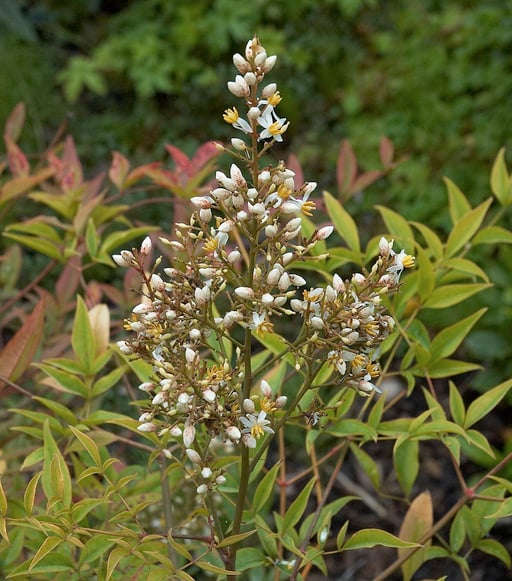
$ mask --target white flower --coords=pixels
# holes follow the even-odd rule
[[[286,118],[279,118],[275,112],[272,106],[268,105],[262,114],[258,119],[258,124],[264,128],[257,140],[261,140],[271,138],[279,142],[283,141],[282,134],[287,130],[289,123],[286,123]]]
[[[255,439],[259,439],[265,433],[274,433],[273,429],[269,427],[270,421],[266,419],[266,412],[262,410],[259,413],[257,417],[255,414],[246,414],[246,416],[239,418],[244,427],[242,431],[243,434],[249,434]]]
[[[147,236],[143,241],[140,248],[140,254],[145,255],[146,255],[150,253],[152,248],[152,244],[151,240],[149,236]]]
[[[403,248],[399,254],[394,254],[394,263],[386,271],[396,276],[396,281],[398,281],[402,272],[404,268],[411,268],[414,264],[415,259],[413,256],[406,254]]]

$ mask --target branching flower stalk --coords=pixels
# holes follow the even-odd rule
[[[118,266],[134,268],[141,276],[140,300],[125,326],[135,337],[117,343],[123,353],[149,362],[153,369],[153,379],[138,386],[149,396],[140,416],[139,431],[157,434],[163,455],[182,463],[197,486],[198,501],[206,506],[205,500],[223,485],[229,475],[218,460],[224,446],[234,446],[241,458],[234,522],[224,534],[240,533],[248,489],[252,450],[259,448],[263,436],[273,437],[276,429],[284,429],[289,418],[298,414],[300,397],[312,388],[317,371],[329,365],[332,385],[354,389],[364,397],[380,391],[374,382],[380,371],[376,350],[396,325],[382,304],[382,296],[398,289],[401,271],[413,265],[414,257],[393,251],[393,241],[380,240],[379,255],[370,270],[357,273],[345,281],[336,273],[325,287],[308,287],[306,280],[296,271],[304,261],[326,259],[309,253],[316,244],[332,235],[332,226],[317,228],[309,238],[302,234],[303,219],[312,217],[316,206],[311,197],[317,183],[296,184],[294,173],[282,162],[267,166],[264,154],[283,139],[289,124],[276,110],[282,99],[276,84],[265,81],[277,59],[268,55],[256,37],[248,41],[244,56],[236,53],[232,59],[239,74],[228,85],[229,91],[243,102],[240,111],[234,106],[224,111],[224,120],[240,133],[225,150],[234,160],[228,173],[216,172],[217,187],[205,195],[191,198],[193,210],[189,223],[177,223],[173,241],[161,238],[175,253],[174,265],[162,268],[160,257],[150,269],[146,263],[152,241],[146,237],[140,249],[124,250],[113,257]],[[262,369],[252,368],[255,345],[274,333],[276,320],[290,318],[289,328],[296,329],[295,339],[279,338],[284,354],[294,362],[293,371],[302,377],[301,396],[289,404],[285,386],[271,386],[262,376]],[[303,416],[314,417],[320,411],[315,408],[304,410]],[[231,567],[235,564],[234,550],[227,558]]]

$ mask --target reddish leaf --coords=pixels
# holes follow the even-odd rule
[[[128,187],[132,185],[137,182],[144,177],[151,176],[151,173],[163,165],[159,162],[153,162],[138,167],[131,171],[127,177],[124,186]]]
[[[67,312],[74,308],[74,302],[78,287],[80,283],[81,269],[81,257],[77,256],[73,256],[67,261],[66,266],[60,275],[55,286],[55,295],[58,301],[59,307],[62,313]]]
[[[9,135],[5,135],[4,137],[7,149],[7,155],[9,167],[14,177],[25,177],[29,175],[30,171],[30,166],[26,157],[18,146]]]
[[[192,175],[193,171],[193,168],[189,158],[185,153],[175,146],[166,143],[166,148],[168,152],[172,157],[178,171],[178,173],[182,173],[188,176]]]
[[[44,316],[44,307],[45,303],[42,299],[36,306],[33,311],[25,321],[22,326],[7,344],[4,349],[0,352],[0,375],[7,378],[12,381],[16,381],[23,373],[30,364],[41,342],[43,336]]]
[[[4,130],[4,136],[9,137],[12,141],[16,142],[20,135],[25,122],[26,112],[25,104],[23,102],[19,102],[15,107],[9,116],[6,122]]]
[[[380,156],[382,164],[386,167],[390,166],[392,164],[394,156],[394,145],[386,136],[382,136],[380,142]]]
[[[350,188],[350,193],[355,193],[364,190],[368,186],[375,182],[382,176],[382,172],[378,170],[371,170],[373,171],[366,172],[357,177]]]
[[[340,193],[348,191],[351,187],[355,179],[357,172],[357,161],[353,150],[348,140],[344,139],[341,146],[337,162],[336,176],[338,188]]]
[[[108,174],[110,179],[115,186],[119,189],[123,189],[125,179],[129,172],[130,166],[129,162],[122,154],[117,151],[113,151],[113,158],[111,166]]]
[[[216,143],[212,141],[208,141],[200,146],[192,158],[191,163],[194,171],[197,171],[210,161],[212,159],[218,156],[220,153]]]
[[[83,180],[82,166],[78,157],[73,138],[68,136],[65,142],[63,159],[65,166],[65,170],[61,180],[61,184],[64,190],[68,191],[72,191],[82,184]]]
[[[6,182],[0,191],[0,204],[4,203],[10,199],[18,197],[26,192],[42,181],[49,178],[53,173],[53,168],[45,168],[32,176],[17,177]]]
[[[287,167],[295,173],[294,182],[297,189],[301,187],[304,183],[304,177],[301,165],[296,155],[292,153],[289,156],[287,162]]]

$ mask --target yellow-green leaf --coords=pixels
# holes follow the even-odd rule
[[[336,199],[328,192],[324,191],[324,198],[327,211],[337,232],[346,242],[348,247],[360,257],[361,249],[358,230],[357,226],[353,219],[350,215]]]
[[[512,379],[509,379],[480,396],[469,405],[466,415],[464,425],[465,429],[470,427],[489,413],[506,395],[512,386]]]
[[[343,546],[340,550],[350,550],[357,549],[372,548],[379,545],[387,547],[398,548],[403,548],[403,549],[416,547],[420,546],[416,543],[402,540],[388,532],[378,529],[372,529],[360,530],[353,534]]]
[[[512,201],[512,188],[511,179],[508,173],[505,160],[505,149],[503,146],[499,151],[493,165],[490,180],[491,189],[497,200],[504,206],[509,205]]]
[[[455,224],[449,235],[446,245],[446,256],[449,258],[453,256],[470,241],[473,236],[477,231],[482,223],[492,202],[491,197],[477,207],[473,209],[459,219]]]
[[[454,353],[469,333],[472,328],[488,309],[483,308],[467,317],[445,328],[436,335],[432,341],[431,346],[431,362],[439,359],[448,357]]]
[[[71,341],[74,353],[81,364],[86,373],[90,373],[95,356],[96,350],[96,344],[88,314],[88,310],[81,296],[77,296],[77,302],[74,322],[72,332]]]
[[[64,542],[63,539],[57,536],[52,536],[45,539],[32,559],[28,570],[31,571],[34,566],[42,559],[54,550],[58,546]]]
[[[457,223],[460,219],[472,209],[466,197],[454,182],[445,176],[444,180],[447,190],[449,202],[449,209],[451,220],[453,225]]]
[[[484,290],[493,285],[485,283],[463,283],[461,284],[450,284],[438,287],[434,290],[430,296],[426,301],[424,305],[425,308],[441,309],[453,306],[465,300],[475,294]]]

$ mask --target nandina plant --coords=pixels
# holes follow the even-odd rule
[[[239,74],[227,87],[242,102],[224,111],[224,120],[239,132],[229,146],[217,146],[232,161],[228,172],[217,172],[213,190],[198,188],[206,177],[203,155],[188,165],[186,184],[181,189],[152,163],[130,171],[129,161],[116,153],[109,177],[120,193],[143,176],[192,200],[171,233],[147,236],[140,245],[113,255],[114,264],[126,270],[125,282],[134,289],[134,306],[117,347],[109,348],[109,329],[119,329],[114,289],[109,289],[110,310],[92,293],[77,298],[72,322],[61,312],[58,351],[44,327],[45,304],[40,303],[0,354],[1,379],[18,400],[1,432],[7,467],[0,489],[0,572],[6,579],[193,579],[306,580],[314,567],[327,577],[340,571],[357,550],[372,565],[372,579],[387,579],[399,568],[407,581],[433,558],[454,563],[464,579],[470,579],[472,555],[482,551],[511,567],[507,548],[489,535],[496,521],[510,515],[509,451],[496,449],[474,425],[488,416],[508,393],[512,380],[504,381],[469,403],[453,378],[478,370],[478,364],[460,360],[460,346],[486,310],[480,308],[453,321],[453,310],[491,285],[488,274],[469,257],[473,249],[512,243],[512,234],[499,223],[512,202],[512,181],[501,150],[491,173],[492,197],[474,208],[448,179],[448,210],[453,227],[445,242],[425,224],[410,222],[390,208],[378,207],[388,235],[371,238],[363,249],[358,225],[337,198],[325,192],[322,199],[332,225],[316,210],[315,187],[271,155],[287,133],[288,122],[277,113],[281,97],[276,85],[265,80],[276,61],[254,37],[233,60]],[[154,227],[144,225],[108,235],[102,189],[83,187],[80,180],[72,197],[67,189],[32,197],[61,213],[60,220],[42,215],[28,224],[8,226],[9,239],[52,257],[68,271],[80,271],[77,255],[112,266],[109,250]],[[426,462],[424,442],[435,444],[460,484],[460,498],[442,512],[419,480]],[[377,175],[355,176],[353,156],[345,144],[343,156],[350,181],[344,199]],[[362,501],[380,527],[366,527],[357,518]],[[463,463],[468,457],[487,470],[464,479]],[[32,186],[25,180],[2,188],[17,198]],[[396,510],[399,527],[385,522],[386,502]],[[93,197],[98,216],[78,210],[89,197]],[[379,555],[381,545],[399,554],[368,560],[368,553]],[[398,407],[412,394],[416,398],[413,413]],[[29,361],[42,352],[44,360],[25,373]],[[393,159],[389,144],[384,141],[382,161]],[[69,139],[66,160],[77,168]],[[53,243],[41,244],[36,233],[44,231]],[[139,410],[137,421],[128,410],[128,401]],[[363,475],[356,483],[348,475],[352,469]],[[19,297],[32,299],[32,284]],[[65,239],[55,235],[55,227],[68,233]],[[33,185],[50,177],[38,173]],[[206,160],[214,159],[208,144]],[[153,260],[157,249],[166,255]]]

